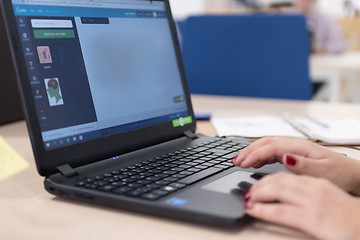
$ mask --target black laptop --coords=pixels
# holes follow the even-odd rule
[[[23,115],[21,103],[15,73],[10,51],[9,49],[9,45],[4,26],[3,20],[0,12],[0,76],[0,125],[5,124],[23,119]]]
[[[231,161],[246,144],[222,138],[195,134],[196,124],[187,85],[174,23],[172,19],[168,0],[115,0],[111,1],[85,0],[66,1],[62,0],[2,0],[1,4],[9,34],[25,107],[28,128],[38,171],[45,179],[45,189],[54,195],[156,215],[222,226],[236,225],[247,218],[243,210],[244,198],[241,193],[262,175],[232,166]]]

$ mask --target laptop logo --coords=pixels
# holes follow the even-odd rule
[[[189,201],[187,199],[177,198],[172,198],[168,200],[167,199],[166,203],[171,205],[178,206],[183,206],[187,205]]]
[[[173,127],[183,127],[185,125],[191,124],[193,121],[192,117],[190,116],[186,117],[182,117],[178,119],[176,119],[172,121]]]

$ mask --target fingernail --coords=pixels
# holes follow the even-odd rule
[[[294,157],[290,155],[286,155],[286,161],[287,165],[291,166],[295,166],[297,162],[295,158]]]
[[[234,165],[236,162],[236,158],[237,160],[238,155],[234,157],[232,161]]]
[[[254,204],[250,201],[250,197],[245,203],[244,208],[248,210],[252,209],[254,206]]]
[[[246,191],[244,194],[245,198],[249,198],[250,196],[250,190]]]

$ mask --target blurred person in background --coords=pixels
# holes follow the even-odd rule
[[[335,20],[323,13],[318,10],[315,6],[317,0],[293,0],[294,11],[302,14],[306,17],[308,21],[308,25],[311,36],[312,46],[312,53],[341,53],[347,50],[347,46],[342,30]]]

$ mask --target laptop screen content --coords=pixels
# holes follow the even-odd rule
[[[164,2],[144,0],[109,0],[105,1],[89,0],[66,1],[62,0],[12,0],[21,39],[22,49],[26,61],[28,73],[45,149],[49,150],[147,126],[168,122],[175,127],[193,122],[188,110],[170,28],[169,21]]]

